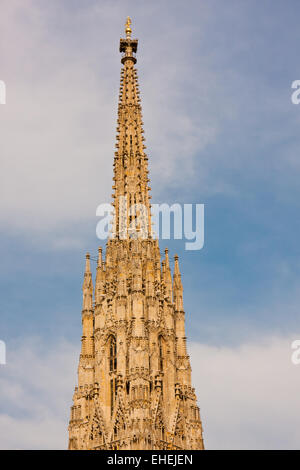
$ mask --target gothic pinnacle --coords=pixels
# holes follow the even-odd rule
[[[183,302],[182,298],[183,292],[183,288],[181,280],[181,276],[180,272],[178,258],[178,257],[177,253],[174,257],[175,262],[173,280],[173,285],[174,299],[177,311],[178,310],[182,310],[183,308]]]
[[[89,274],[90,272],[91,274],[90,261],[90,254],[88,253],[86,253],[86,258],[85,269],[85,273]]]
[[[178,260],[179,258],[177,254],[174,257],[175,264],[174,269],[174,274],[173,278],[175,283],[175,281],[177,282],[177,286],[180,285],[181,285],[181,275],[179,267],[179,262]]]
[[[166,294],[169,300],[172,301],[172,279],[169,261],[168,247],[165,250],[165,260],[164,275],[164,279],[166,287]]]
[[[99,247],[98,250],[98,259],[97,266],[98,268],[102,268],[102,247]]]
[[[174,274],[176,270],[176,273],[179,273],[179,267],[178,260],[179,258],[177,254],[174,255],[175,267],[174,272]]]
[[[92,298],[93,292],[92,277],[90,265],[90,255],[88,252],[86,255],[86,259],[84,276],[83,287],[82,286],[83,294],[83,311],[92,309]]]
[[[171,267],[169,265],[169,259],[168,250],[169,252],[168,248],[165,248],[165,256],[166,264],[167,268]]]

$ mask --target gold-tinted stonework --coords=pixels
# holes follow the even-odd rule
[[[202,427],[194,389],[191,384],[191,369],[186,347],[185,324],[185,314],[183,308],[183,291],[178,259],[176,255],[173,277],[170,270],[168,250],[165,250],[165,259],[161,261],[158,239],[152,238],[148,170],[147,157],[145,151],[137,73],[135,66],[138,41],[131,38],[131,21],[128,17],[125,27],[126,39],[120,39],[120,47],[122,67],[118,114],[117,140],[114,164],[113,192],[115,213],[113,234],[107,242],[105,260],[102,259],[102,248],[99,249],[95,286],[93,290],[90,257],[87,253],[83,286],[82,343],[78,369],[78,385],[75,389],[69,427],[69,449],[117,449],[121,450],[154,449],[203,449]],[[141,204],[145,211],[144,226],[138,227],[147,237],[134,238],[127,227],[131,227],[135,220],[128,209],[135,204]],[[127,210],[120,210],[121,201]]]

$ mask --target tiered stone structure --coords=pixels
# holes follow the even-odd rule
[[[158,240],[152,237],[149,186],[147,158],[145,151],[137,73],[135,66],[138,41],[131,38],[131,23],[128,17],[126,25],[126,39],[120,39],[120,47],[122,67],[118,115],[117,140],[114,164],[114,204],[115,212],[113,233],[107,243],[105,260],[102,259],[102,247],[99,248],[95,289],[93,287],[89,253],[87,254],[83,286],[82,335],[82,344],[78,370],[78,385],[75,389],[69,427],[69,449],[117,449],[121,450],[154,449],[203,449],[202,427],[194,389],[191,384],[191,369],[186,347],[185,324],[185,314],[183,308],[183,291],[177,255],[172,279],[168,250],[165,250],[165,259],[161,262]],[[135,204],[143,214],[139,222],[129,209]]]

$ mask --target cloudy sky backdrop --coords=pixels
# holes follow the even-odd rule
[[[139,38],[138,68],[150,170],[153,202],[205,203],[205,246],[200,252],[185,251],[183,241],[167,242],[171,253],[178,252],[183,276],[187,330],[193,370],[203,421],[206,448],[299,448],[300,436],[300,367],[291,363],[291,341],[300,338],[300,256],[299,245],[300,107],[291,103],[291,83],[300,77],[298,55],[300,6],[298,1],[219,0],[157,1],[2,0],[0,8],[0,77],[7,85],[7,105],[0,105],[0,217],[1,297],[0,338],[7,344],[7,364],[0,367],[0,448],[65,448],[67,444],[67,427],[80,345],[81,327],[81,288],[85,251],[95,256],[99,242],[95,236],[97,204],[110,202],[120,68],[118,44],[128,14],[133,19],[133,35]]]

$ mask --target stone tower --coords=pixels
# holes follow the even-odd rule
[[[183,308],[183,291],[177,255],[172,279],[168,250],[165,250],[165,259],[161,262],[158,240],[152,237],[148,170],[147,157],[145,151],[137,72],[135,66],[138,41],[131,38],[131,22],[128,17],[125,30],[126,38],[119,40],[122,66],[118,113],[117,141],[114,162],[114,217],[113,232],[107,242],[105,260],[100,247],[94,290],[89,257],[87,253],[83,287],[82,332],[82,343],[78,369],[78,385],[75,389],[69,427],[69,449],[117,449],[121,450],[172,449],[203,449],[202,427],[194,389],[191,384],[191,367],[186,347],[185,324],[185,314]]]

